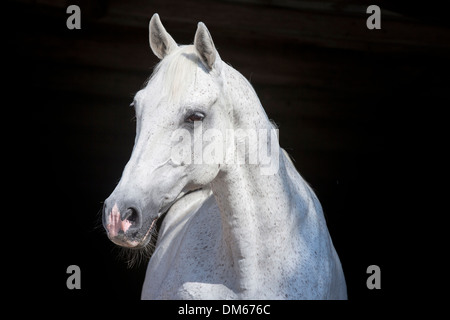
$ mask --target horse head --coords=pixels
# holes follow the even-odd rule
[[[156,13],[149,23],[149,40],[152,51],[161,61],[156,67],[146,86],[135,95],[133,103],[136,115],[136,134],[134,148],[120,180],[112,194],[105,200],[103,211],[103,224],[111,240],[120,246],[138,248],[146,246],[159,218],[177,201],[189,192],[204,187],[216,177],[220,169],[220,163],[216,161],[205,163],[194,158],[199,148],[207,148],[208,144],[201,146],[198,142],[203,131],[210,129],[223,130],[229,123],[227,101],[223,94],[222,68],[223,63],[215,47],[209,31],[203,23],[198,24],[193,45],[178,46],[162,24]]]

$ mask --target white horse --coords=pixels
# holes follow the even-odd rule
[[[209,31],[203,23],[199,23],[193,45],[178,46],[162,25],[156,13],[149,24],[151,50],[161,60],[145,87],[136,94],[133,105],[136,111],[137,127],[134,149],[119,183],[104,205],[103,222],[109,237],[116,244],[135,249],[147,246],[159,218],[165,213],[155,250],[149,262],[142,292],[142,299],[346,299],[346,285],[340,261],[332,243],[319,201],[312,190],[296,170],[286,153],[279,147],[277,137],[270,134],[275,130],[250,83],[237,71],[222,61],[215,47]],[[219,137],[238,131],[257,134],[236,138],[224,143]],[[263,163],[260,148],[270,151],[270,170],[266,170],[268,162]],[[198,154],[212,154],[213,161],[199,160]],[[246,139],[243,148],[236,145]],[[216,133],[205,138],[207,131]]]

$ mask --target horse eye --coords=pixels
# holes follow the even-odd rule
[[[203,113],[199,112],[194,112],[188,116],[185,120],[187,122],[193,123],[195,121],[202,121],[205,117],[205,115]]]

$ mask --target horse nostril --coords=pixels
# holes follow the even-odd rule
[[[125,219],[134,224],[135,223],[137,222],[139,217],[138,214],[137,210],[133,208],[128,208],[125,213],[124,217],[124,221]]]

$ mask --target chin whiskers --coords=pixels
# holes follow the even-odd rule
[[[120,260],[124,261],[127,265],[128,268],[139,267],[143,263],[147,263],[151,257],[155,249],[155,243],[151,240],[146,246],[138,248],[133,248],[117,247],[119,250],[118,256]]]
[[[150,239],[146,245],[142,247],[136,248],[130,248],[115,246],[119,249],[118,255],[119,259],[126,262],[128,268],[139,267],[143,263],[147,263],[150,259],[156,247],[159,231],[163,220],[165,216],[165,213],[156,221],[156,225],[150,232]]]

